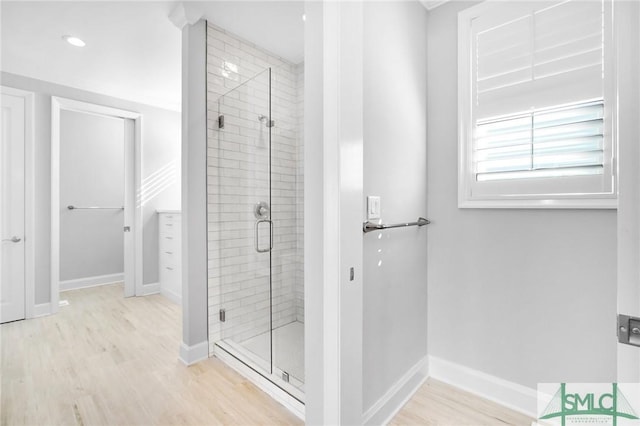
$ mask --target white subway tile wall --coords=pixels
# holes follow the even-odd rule
[[[303,99],[303,66],[292,64],[209,23],[207,36],[208,144],[207,154],[208,186],[208,250],[209,330],[210,354],[216,341],[226,339],[241,342],[269,330],[272,320],[274,328],[296,321],[304,321],[303,248],[303,145],[302,141]],[[273,225],[273,248],[272,252],[258,253],[256,249],[254,205],[262,201],[270,202]],[[261,223],[258,229],[258,248],[267,249],[270,242],[269,223]],[[219,131],[217,117],[224,114],[224,128]],[[219,309],[225,309],[225,323],[219,321]],[[269,111],[269,90],[271,84],[271,111]],[[271,153],[269,157],[269,131],[271,131]],[[269,185],[269,160],[271,168],[271,185]],[[270,115],[274,125],[268,128]]]

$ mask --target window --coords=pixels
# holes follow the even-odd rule
[[[615,110],[612,50],[611,2],[570,0],[559,2],[486,2],[461,12],[459,21],[459,207],[616,208],[615,143],[614,130]]]

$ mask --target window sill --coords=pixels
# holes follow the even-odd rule
[[[618,205],[617,198],[586,198],[582,199],[578,198],[568,199],[535,198],[527,199],[508,199],[504,198],[498,199],[460,199],[458,202],[458,208],[463,209],[473,209],[477,208],[488,209],[617,209]]]

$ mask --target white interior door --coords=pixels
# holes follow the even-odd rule
[[[640,29],[637,24],[640,20],[640,2],[618,2],[616,10],[617,40],[618,57],[617,59],[619,96],[618,125],[619,159],[618,251],[617,301],[618,305],[618,314],[640,318],[640,129],[640,84],[637,77],[640,72]],[[621,343],[617,343],[617,380],[621,383],[640,383],[640,334],[633,329],[638,330],[638,322],[622,321],[619,317],[618,330],[619,339],[636,344],[632,345]]]
[[[1,122],[2,126],[0,166],[0,182],[1,196],[0,219],[0,236],[2,240],[0,246],[0,323],[18,320],[25,318],[25,246],[24,239],[25,217],[25,102],[24,98],[3,93],[1,105]]]

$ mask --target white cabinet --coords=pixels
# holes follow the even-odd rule
[[[158,211],[159,227],[159,270],[160,288],[161,294],[168,298],[176,303],[181,303],[182,290],[181,275],[181,215],[180,211],[164,211]]]

